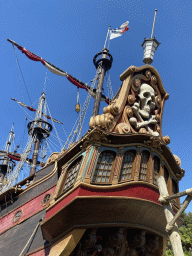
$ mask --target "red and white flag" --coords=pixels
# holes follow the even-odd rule
[[[110,40],[123,35],[123,33],[127,31],[129,29],[128,25],[129,23],[128,21],[124,23],[120,26],[120,28],[110,30],[110,38],[109,38]]]

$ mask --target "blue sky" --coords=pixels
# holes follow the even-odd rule
[[[163,135],[169,135],[171,139],[170,150],[181,158],[182,166],[186,171],[185,177],[180,183],[180,191],[192,187],[192,173],[191,169],[192,163],[192,138],[191,134],[192,126],[192,106],[191,102],[192,88],[192,60],[191,56],[192,26],[192,1],[170,0],[165,1],[131,0],[102,0],[98,1],[88,0],[68,0],[62,1],[54,0],[32,0],[23,1],[1,0],[0,5],[1,9],[0,22],[0,52],[1,82],[0,105],[1,112],[0,135],[0,148],[3,148],[13,121],[15,125],[15,144],[19,143],[23,136],[25,121],[25,113],[21,107],[10,98],[12,97],[29,105],[39,98],[43,90],[45,78],[47,71],[47,80],[45,88],[48,105],[52,116],[64,123],[64,131],[61,126],[57,125],[59,135],[62,140],[66,142],[66,134],[69,135],[77,117],[75,109],[77,90],[65,77],[61,77],[51,73],[40,63],[31,61],[16,48],[16,52],[22,72],[30,96],[30,100],[20,73],[20,81],[13,46],[7,41],[7,37],[24,47],[83,81],[87,83],[94,78],[96,69],[93,64],[93,58],[96,53],[102,50],[109,24],[113,28],[117,28],[128,19],[130,29],[122,37],[111,40],[109,49],[114,60],[110,73],[114,95],[121,84],[118,76],[131,65],[142,66],[143,52],[141,45],[145,37],[150,38],[155,8],[158,9],[154,35],[161,43],[155,54],[152,65],[157,69],[162,79],[164,86],[170,97],[165,103],[163,119]],[[93,109],[93,100],[91,100],[83,130],[83,135],[88,129],[88,123]],[[80,90],[80,102],[82,105],[86,97],[86,92]],[[106,104],[102,103],[100,111]],[[187,209],[192,211],[191,204]],[[107,94],[107,89],[105,84],[105,94]]]

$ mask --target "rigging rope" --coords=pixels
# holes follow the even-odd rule
[[[37,136],[32,136],[34,137],[29,137],[28,140],[26,147],[23,152],[25,153],[21,154],[21,160],[20,160],[12,173],[6,177],[7,179],[7,183],[2,188],[1,192],[3,192],[10,188],[10,187],[14,185],[15,182],[17,182],[18,177],[23,166],[26,161],[26,160],[28,156],[31,152],[31,149],[35,141],[36,137]]]
[[[21,70],[18,59],[16,53],[15,46],[13,45],[14,50],[17,64],[18,70],[19,73],[19,69],[22,76],[25,87],[26,90],[31,104],[32,104],[32,102],[30,98],[26,84]],[[23,99],[23,103],[24,102],[24,98],[22,95]],[[20,74],[19,76],[19,81],[20,79]],[[20,80],[20,84],[21,86],[21,82]],[[21,90],[22,92],[22,89]]]
[[[113,92],[111,82],[109,71],[107,71],[107,78],[106,76],[107,82],[108,96],[111,101],[113,98]]]
[[[33,238],[36,233],[38,228],[40,225],[42,221],[42,219],[40,219],[33,232],[26,244],[22,251],[19,255],[20,256],[22,256],[25,250],[29,244],[30,242]]]
[[[65,135],[67,139],[67,134],[62,124],[62,128],[65,134]]]
[[[55,142],[54,144],[50,139],[49,137],[49,144],[53,147],[54,151],[50,149],[51,150],[51,154],[54,152],[58,152],[58,149],[54,146]]]
[[[22,143],[22,149],[23,147],[23,143],[26,130],[26,123],[28,119],[27,120],[27,116],[25,116],[25,120],[24,131],[23,136],[21,140],[18,145],[17,145],[15,150],[13,151],[16,153],[18,148],[20,148],[21,141]]]
[[[83,126],[85,118],[89,104],[91,97],[91,96],[88,92],[88,94],[85,101],[83,106],[79,113],[78,118],[77,118],[73,128],[62,150],[64,150],[68,144],[68,148],[75,140],[78,141],[80,139]],[[97,70],[96,74],[92,82],[90,89],[92,89],[96,86],[95,85],[98,78],[99,72],[99,70]],[[72,138],[70,137],[72,136]],[[71,140],[69,139],[71,138]],[[77,137],[77,140],[76,139]],[[70,140],[70,143],[69,141]]]
[[[89,104],[91,97],[91,96],[92,95],[88,94],[85,102],[81,112],[80,113],[79,131],[77,138],[77,142],[80,139],[83,126],[85,118]],[[99,74],[98,69],[95,76],[95,79],[94,77],[93,81],[91,85],[91,89],[93,89],[95,87],[97,79],[98,79]]]
[[[62,150],[62,144],[59,136],[56,128],[52,119],[52,118],[48,105],[47,106],[47,107],[49,115],[51,118],[52,123],[56,133],[59,143],[61,147]]]

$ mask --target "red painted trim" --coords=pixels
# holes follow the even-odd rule
[[[8,229],[18,224],[28,218],[32,216],[38,212],[46,207],[45,205],[44,208],[41,204],[41,202],[44,196],[48,193],[53,193],[55,189],[55,186],[49,190],[45,192],[39,196],[33,199],[28,202],[10,213],[11,214],[6,215],[0,219],[0,234],[4,232]],[[22,214],[18,221],[14,222],[13,221],[14,216],[17,211],[21,209],[22,210]]]
[[[47,211],[46,215],[45,220],[49,218],[63,208],[78,196],[78,197],[91,196],[89,197],[96,196],[104,196],[123,197],[127,197],[138,198],[147,200],[160,204],[158,201],[159,195],[158,191],[153,188],[146,185],[140,184],[132,184],[134,185],[129,185],[117,188],[107,189],[109,190],[90,188],[86,187],[82,185],[75,190],[65,198],[57,204]]]

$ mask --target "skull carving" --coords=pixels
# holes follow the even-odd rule
[[[157,123],[157,120],[155,119],[155,115],[151,115],[150,113],[155,107],[155,94],[154,90],[150,85],[146,84],[142,84],[140,88],[140,91],[138,96],[139,98],[139,103],[137,102],[136,101],[132,107],[133,114],[136,116],[129,119],[130,124],[134,126],[137,130],[138,129],[145,127],[145,128],[148,132],[149,133],[154,135],[155,136],[159,136],[159,133],[155,131],[154,131],[147,125],[151,124],[153,125]]]
[[[140,100],[140,107],[139,112],[141,116],[145,119],[149,119],[150,115],[150,111],[155,108],[155,93],[153,88],[149,85],[144,83],[144,84],[141,85],[139,94],[138,96]]]

